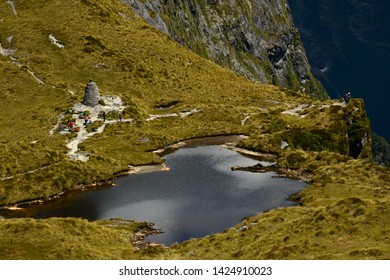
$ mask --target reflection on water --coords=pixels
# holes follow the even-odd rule
[[[291,201],[286,201],[286,197],[304,188],[306,184],[293,180],[271,178],[276,173],[253,173],[241,171],[231,171],[232,166],[241,166],[256,165],[258,161],[243,156],[233,151],[217,146],[203,146],[199,147],[182,148],[169,155],[164,156],[171,170],[167,172],[161,172],[142,174],[122,177],[117,180],[116,186],[102,189],[74,194],[70,197],[65,197],[53,203],[33,207],[26,212],[14,212],[20,215],[28,215],[36,218],[59,217],[80,217],[92,220],[114,218],[122,218],[140,221],[147,221],[155,223],[155,227],[162,229],[165,233],[151,237],[147,240],[168,244],[183,241],[193,237],[200,237],[226,229],[240,222],[243,217],[250,216],[263,211],[278,207],[293,205]]]

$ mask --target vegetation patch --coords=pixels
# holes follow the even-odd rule
[[[307,151],[322,151],[326,150],[329,151],[338,152],[342,154],[346,152],[347,146],[344,139],[338,139],[339,136],[331,131],[320,129],[307,130],[300,128],[293,128],[283,133],[281,137],[294,148],[301,149]]]

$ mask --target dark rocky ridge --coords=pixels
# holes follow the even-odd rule
[[[288,4],[286,0],[270,1],[263,0],[239,1],[233,0],[229,1],[207,0],[196,1],[190,0],[149,0],[145,1],[133,0],[121,0],[126,4],[130,5],[137,14],[141,16],[150,24],[161,30],[183,45],[204,57],[208,58],[223,66],[227,67],[252,80],[284,86],[320,97],[326,97],[327,95],[318,81],[312,76],[307,57],[298,32],[292,21]]]

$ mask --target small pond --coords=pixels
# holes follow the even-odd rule
[[[305,183],[296,180],[273,178],[277,174],[272,172],[262,173],[254,173],[243,171],[232,171],[231,166],[251,166],[260,162],[248,157],[220,146],[197,146],[195,147],[183,147],[163,157],[171,171],[166,171],[125,176],[117,179],[115,186],[96,190],[69,194],[56,201],[32,207],[22,211],[13,211],[11,216],[27,216],[37,218],[62,217],[81,217],[90,220],[117,218],[151,222],[165,233],[154,236],[149,236],[148,240],[168,245],[195,237],[201,237],[224,230],[240,222],[244,217],[275,208],[293,205],[294,203],[287,200],[288,196],[301,190],[305,187]],[[265,165],[270,163],[261,162]]]

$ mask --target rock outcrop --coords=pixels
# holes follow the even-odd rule
[[[141,16],[150,24],[161,30],[183,45],[204,57],[208,58],[223,66],[228,67],[252,80],[284,86],[320,97],[327,96],[320,83],[312,76],[307,58],[299,34],[292,21],[288,4],[285,0],[270,1],[262,0],[230,1],[208,0],[195,1],[191,0],[121,0],[126,4],[130,5],[137,14]]]
[[[82,103],[85,105],[92,107],[98,105],[100,98],[99,90],[97,84],[94,82],[90,81],[87,85],[84,92],[84,99]]]
[[[354,158],[368,158],[372,159],[372,146],[371,127],[370,122],[366,114],[363,100],[359,99],[353,99],[346,108],[345,117],[345,121],[347,128],[347,135],[349,146],[349,156],[352,156]]]

